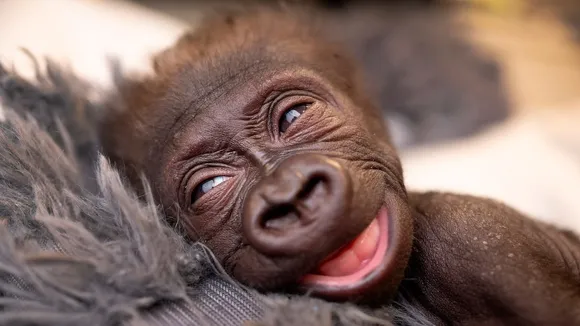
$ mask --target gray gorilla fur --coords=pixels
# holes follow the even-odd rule
[[[304,296],[263,295],[243,287],[223,274],[208,249],[199,244],[186,243],[181,236],[164,222],[148,191],[148,198],[138,198],[98,152],[98,144],[94,128],[99,108],[85,99],[89,86],[49,64],[46,75],[38,75],[38,81],[31,84],[0,66],[0,102],[5,118],[0,124],[0,267],[0,325],[160,325],[240,325],[246,322],[256,325],[427,325],[417,313],[404,307],[386,307],[381,310],[369,312],[348,304],[333,304]]]

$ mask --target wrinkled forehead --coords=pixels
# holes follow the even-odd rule
[[[243,39],[244,34],[231,32],[217,40],[213,40],[207,48],[200,49],[203,45],[194,40],[190,43],[185,42],[181,51],[186,54],[180,60],[178,69],[171,69],[171,74],[165,77],[167,87],[164,95],[156,104],[155,111],[160,113],[155,127],[161,140],[153,151],[156,155],[167,148],[176,133],[184,133],[191,122],[202,115],[226,113],[233,108],[238,109],[249,102],[249,98],[260,98],[260,92],[267,93],[272,85],[283,87],[284,78],[297,82],[296,77],[306,74],[315,75],[316,79],[348,93],[356,91],[352,88],[352,75],[353,71],[350,60],[341,53],[339,49],[326,45],[323,41],[308,36],[289,34],[287,38],[277,37],[270,35],[255,35],[249,32]],[[304,82],[308,82],[308,78],[303,78]]]
[[[166,76],[167,87],[162,97],[153,103],[153,111],[158,112],[154,128],[159,140],[152,153],[157,155],[165,150],[177,133],[184,133],[188,125],[195,119],[225,114],[234,109],[238,109],[247,104],[254,99],[260,98],[268,90],[265,86],[269,80],[272,84],[275,78],[281,87],[284,80],[289,80],[301,70],[314,71],[314,67],[298,56],[272,54],[259,48],[255,48],[248,51],[231,52],[217,56],[209,56],[197,61],[189,62],[184,64],[170,76]]]
[[[242,86],[253,84],[278,73],[295,63],[281,60],[266,56],[258,56],[252,57],[245,53],[234,55],[209,58],[200,62],[186,65],[178,72],[171,79],[166,98],[170,101],[177,101],[176,106],[185,105],[191,110],[201,110],[225,95],[234,92]]]
[[[265,82],[281,76],[280,83],[284,77],[298,76],[306,72],[328,82],[332,79],[334,71],[314,59],[315,54],[282,46],[256,44],[246,48],[230,49],[216,53],[197,60],[185,63],[167,79],[168,86],[163,98],[157,103],[171,109],[155,108],[163,112],[162,117],[165,121],[164,125],[171,124],[172,128],[166,130],[178,129],[184,117],[197,116],[205,110],[221,105],[224,110],[233,99],[241,97],[251,97],[265,90]]]

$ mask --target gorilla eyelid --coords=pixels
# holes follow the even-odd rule
[[[283,112],[279,120],[279,127],[278,127],[280,134],[285,133],[292,123],[293,123],[309,108],[312,103],[303,102],[294,105],[290,107],[290,108]]]
[[[209,192],[224,182],[231,178],[230,176],[213,176],[215,177],[208,178],[200,182],[194,189],[191,196],[191,203],[192,205],[202,197]]]

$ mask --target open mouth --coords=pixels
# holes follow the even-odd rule
[[[300,282],[303,285],[314,285],[326,287],[350,287],[367,277],[380,266],[385,258],[388,245],[388,215],[387,210],[384,206],[379,212],[377,216],[363,232],[349,244],[343,247],[325,259],[318,268],[316,274],[308,274],[304,276]]]

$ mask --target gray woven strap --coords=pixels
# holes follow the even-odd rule
[[[197,293],[191,296],[191,302],[169,303],[163,305],[158,308],[145,312],[143,318],[152,325],[159,326],[211,325],[222,325],[227,326],[242,325],[246,322],[259,320],[263,312],[263,308],[258,299],[251,294],[236,286],[215,276],[206,278],[196,289]]]

